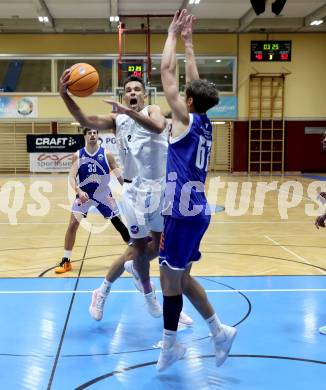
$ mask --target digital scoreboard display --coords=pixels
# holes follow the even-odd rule
[[[137,77],[142,78],[143,74],[143,66],[140,64],[134,64],[132,65],[128,65],[127,72],[128,70],[128,77],[133,76]]]
[[[251,41],[251,61],[260,62],[265,62],[275,61],[284,62],[291,61],[291,41]]]

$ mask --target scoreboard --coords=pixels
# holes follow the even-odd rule
[[[275,61],[284,62],[291,61],[291,41],[251,41],[251,61],[260,62],[265,62]]]
[[[127,72],[128,70],[128,77],[133,76],[137,77],[142,78],[143,74],[143,65],[141,64],[131,64],[133,65],[128,65]]]

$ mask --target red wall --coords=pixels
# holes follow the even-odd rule
[[[249,128],[248,121],[238,121],[234,122],[233,139],[233,172],[248,171],[248,130]]]
[[[285,170],[288,171],[315,172],[326,172],[326,153],[322,151],[322,147],[321,143],[322,139],[322,134],[304,134],[304,128],[308,126],[311,127],[326,127],[326,121],[287,121],[285,125],[286,132],[285,153]]]
[[[308,126],[311,127],[326,127],[326,121],[285,121],[285,171],[318,172],[326,172],[326,153],[322,151],[322,147],[321,143],[322,139],[322,134],[304,134],[304,128]],[[248,171],[248,130],[249,128],[248,121],[236,121],[234,125],[233,154],[233,171]]]

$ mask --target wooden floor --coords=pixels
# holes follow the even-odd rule
[[[313,209],[307,214],[321,214],[322,207],[309,198],[308,185],[311,191],[314,179],[297,176],[243,176],[210,174],[207,187],[209,203],[220,205],[219,212],[212,216],[211,224],[202,242],[202,261],[193,267],[193,274],[198,276],[241,275],[326,275],[326,261],[325,231],[314,227],[314,215],[307,215],[306,207]],[[63,254],[63,242],[70,211],[70,206],[73,194],[68,195],[67,177],[63,174],[50,174],[52,175],[14,176],[1,175],[0,180],[0,277],[55,277],[52,267],[59,262]],[[78,231],[76,243],[73,253],[73,271],[63,277],[80,275],[82,277],[103,276],[110,265],[125,247],[121,239],[111,224],[98,215],[90,214]],[[276,181],[277,189],[268,193],[261,209],[261,214],[257,216],[261,189]],[[151,274],[157,276],[159,271],[157,261],[152,261]],[[288,199],[287,188],[290,180],[295,187]],[[225,183],[224,187],[215,192],[219,180]],[[291,208],[286,209],[286,201],[298,204]],[[243,187],[240,200],[241,184],[249,188],[251,183],[251,192]],[[325,192],[326,180],[319,182]],[[119,188],[115,184],[116,195],[119,199]],[[237,210],[239,203],[245,208],[241,211]]]

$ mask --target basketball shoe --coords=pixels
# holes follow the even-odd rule
[[[100,289],[95,289],[92,294],[92,299],[91,303],[89,307],[89,312],[91,316],[94,320],[99,321],[103,318],[103,312],[104,306],[107,296],[107,295],[103,293]]]
[[[157,371],[161,372],[165,370],[175,362],[178,360],[182,359],[186,352],[186,348],[181,344],[177,342],[176,341],[172,347],[168,349],[164,349],[162,348],[160,353],[156,367]]]
[[[237,332],[236,328],[225,325],[221,325],[222,330],[215,336],[213,337],[214,347],[215,345],[216,364],[218,367],[222,365],[227,358],[229,354],[232,344],[236,336]]]
[[[126,271],[127,272],[133,276],[133,281],[136,288],[142,293],[143,293],[143,287],[140,280],[139,276],[136,270],[134,269],[133,264],[133,260],[129,260],[124,263],[124,267]],[[183,325],[190,326],[194,323],[193,322],[192,318],[182,311],[180,314],[179,321],[179,325]],[[152,291],[155,291],[155,286],[152,282],[151,284],[152,288]],[[154,317],[158,317],[161,315],[153,315],[152,313],[150,314]],[[153,311],[158,313],[158,309],[157,306],[155,310]],[[156,304],[154,304],[150,306],[156,306]],[[148,305],[150,313],[151,311]],[[162,309],[159,310],[162,312]],[[146,300],[146,296],[145,294],[145,298]],[[156,302],[158,302],[157,299]]]
[[[72,270],[72,266],[70,260],[64,257],[57,267],[55,269],[55,273],[60,274],[71,271]]]
[[[326,326],[323,326],[319,328],[319,332],[322,334],[326,335]]]

